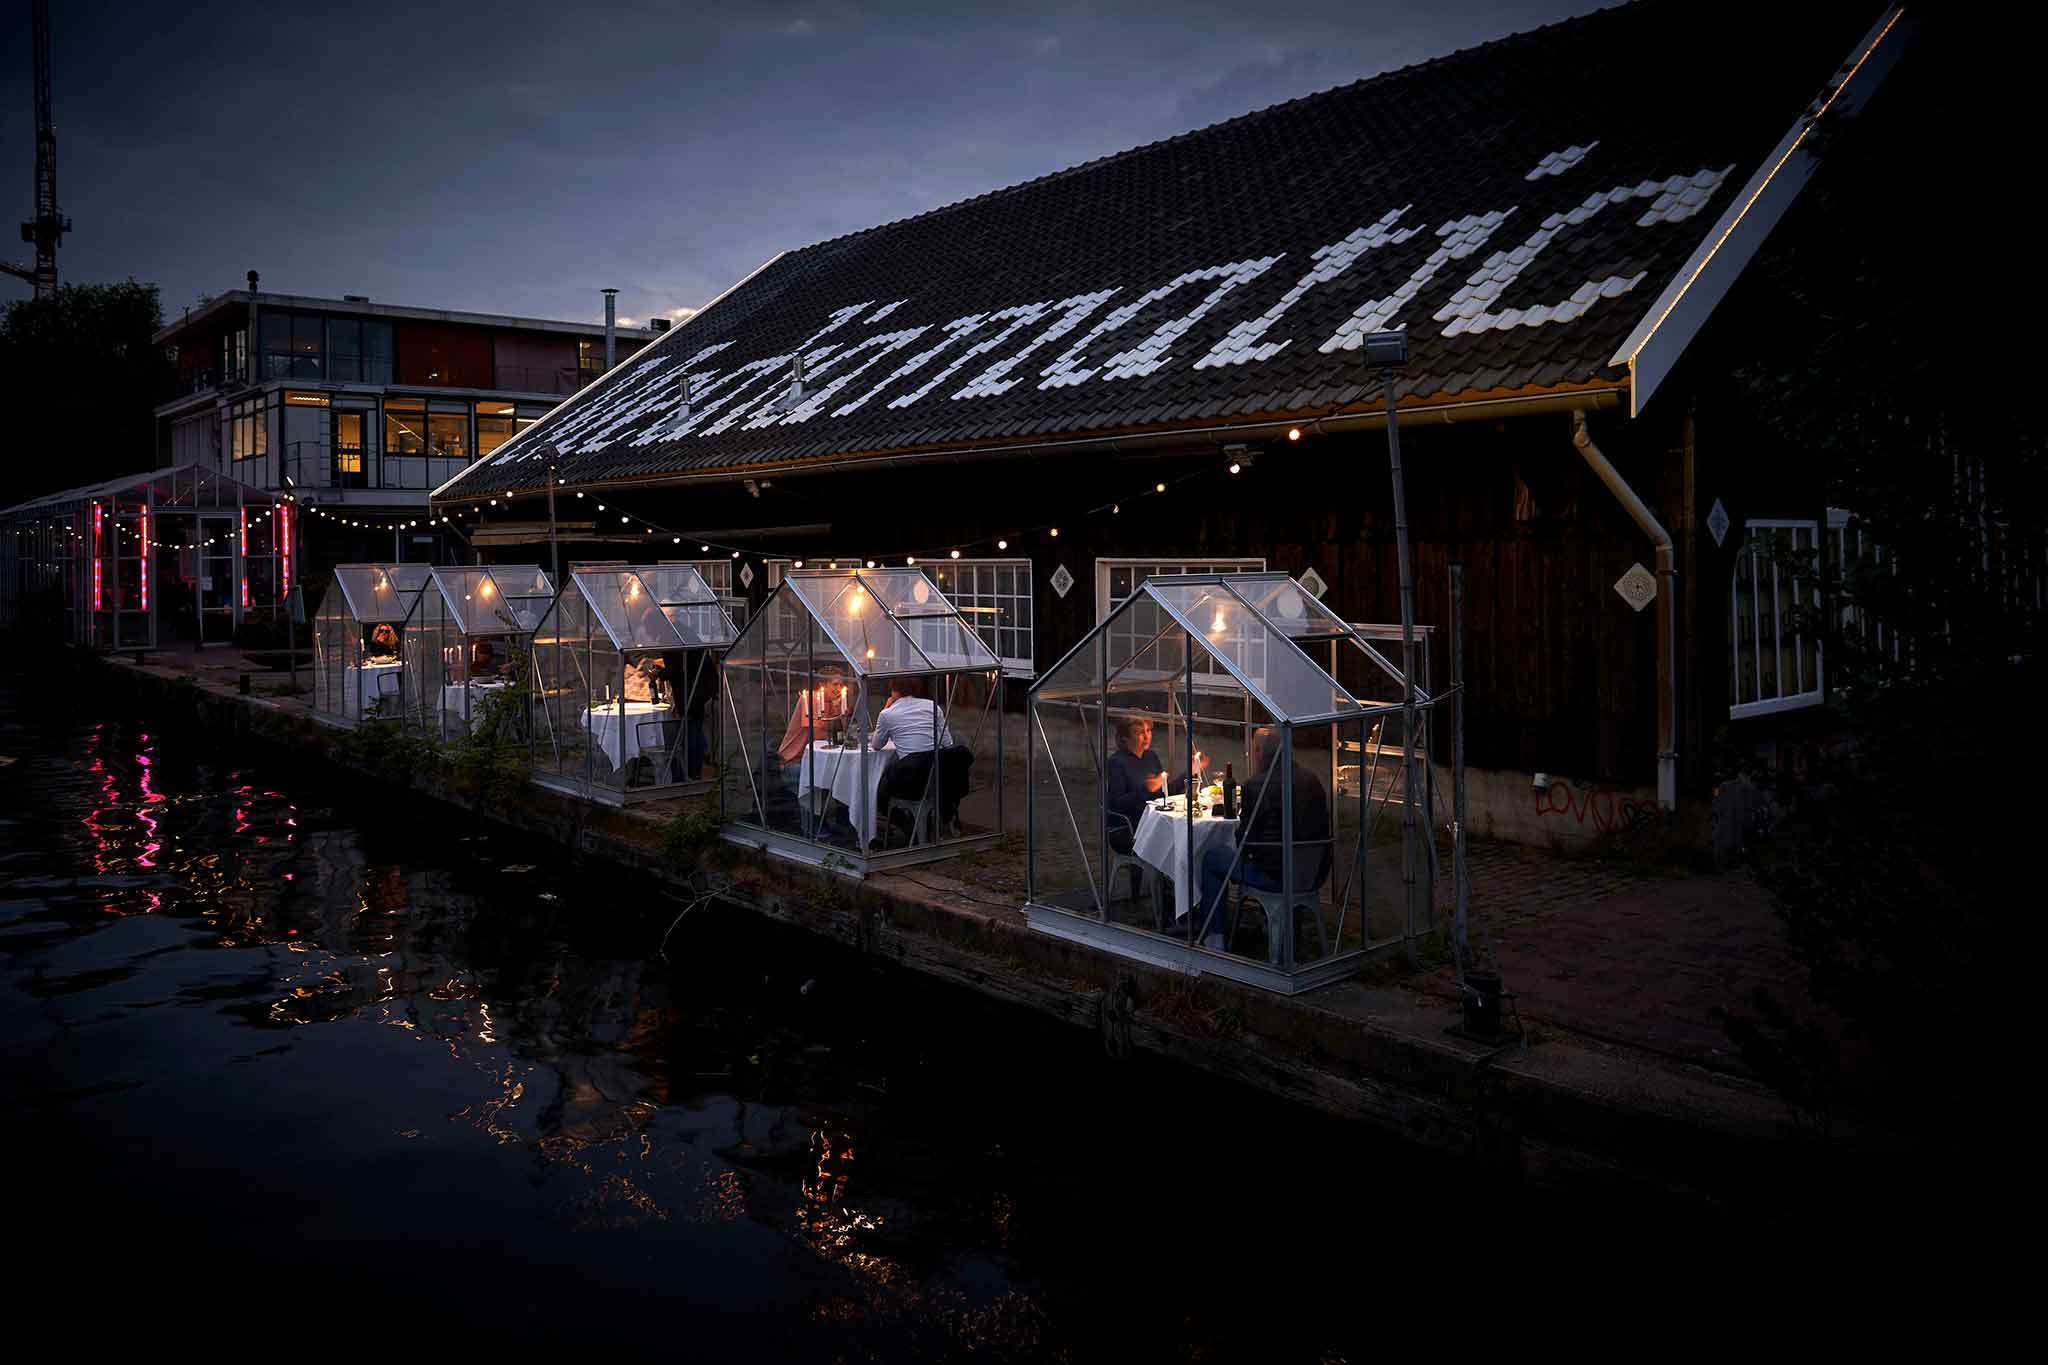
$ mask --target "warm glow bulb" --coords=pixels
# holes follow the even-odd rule
[[[1236,462],[1232,462],[1227,471],[1234,476],[1241,472],[1241,465]]]
[[[1166,490],[1166,485],[1163,481],[1155,485],[1155,492],[1160,493],[1164,493]]]
[[[1300,427],[1289,427],[1287,434],[1287,439],[1291,442],[1297,442],[1302,438],[1302,433]]]
[[[960,558],[960,551],[956,549],[950,552],[950,557],[956,560]]]
[[[1008,547],[1008,543],[1006,539],[998,540],[998,550],[1006,550]]]
[[[1051,527],[1049,532],[1050,536],[1056,538],[1061,534],[1058,527]]]

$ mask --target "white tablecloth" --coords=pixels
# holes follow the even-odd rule
[[[643,752],[653,752],[657,758],[662,755],[659,749],[642,750],[639,729],[642,721],[680,719],[665,704],[654,702],[632,702],[614,701],[582,712],[582,723],[599,749],[607,756],[615,770]]]
[[[811,803],[814,810],[820,809],[819,803],[828,796],[847,805],[850,822],[859,834],[861,848],[865,850],[876,836],[878,787],[882,776],[894,753],[893,748],[867,752],[864,784],[861,779],[863,771],[862,750],[856,747],[836,747],[817,741],[802,758],[797,784],[798,801]]]
[[[1142,809],[1133,844],[1134,855],[1173,880],[1176,920],[1188,914],[1191,891],[1188,864],[1189,823],[1183,806],[1165,813],[1149,804]],[[1234,839],[1238,824],[1235,819],[1196,816],[1193,822],[1193,881],[1200,882],[1202,857],[1210,847]]]
[[[451,718],[450,724],[459,726],[465,706],[465,690],[468,689],[469,725],[472,732],[480,728],[491,694],[510,686],[505,682],[478,682],[444,685],[442,692],[442,709]]]
[[[391,684],[392,692],[386,700],[380,678],[387,675],[396,679],[400,677],[402,665],[398,662],[365,664],[358,669],[359,687],[359,713],[366,716],[376,712],[381,699],[387,701],[387,713],[395,717],[399,710],[398,681]]]

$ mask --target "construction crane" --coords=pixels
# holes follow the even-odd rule
[[[50,24],[48,0],[32,0],[34,92],[36,119],[35,218],[21,225],[21,238],[35,247],[35,262],[32,268],[0,262],[0,270],[31,282],[36,300],[54,299],[57,289],[56,248],[72,224],[58,210],[56,184],[56,145],[52,108],[50,64]]]

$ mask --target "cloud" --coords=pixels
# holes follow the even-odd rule
[[[816,32],[816,24],[807,17],[797,17],[778,25],[776,31],[786,36],[797,37],[808,37]]]

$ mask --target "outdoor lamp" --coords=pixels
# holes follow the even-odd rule
[[[1364,337],[1362,344],[1363,358],[1366,363],[1381,366],[1398,366],[1407,364],[1409,354],[1407,334],[1405,329],[1372,333]]]

